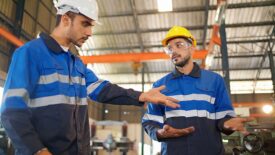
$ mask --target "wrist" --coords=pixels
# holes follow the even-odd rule
[[[139,101],[141,102],[145,102],[145,95],[144,97],[145,93],[141,93],[139,97]]]

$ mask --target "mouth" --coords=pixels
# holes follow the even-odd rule
[[[85,42],[87,42],[85,41],[89,39],[86,37],[84,37],[79,40],[84,43]]]

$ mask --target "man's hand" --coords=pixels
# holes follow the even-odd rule
[[[156,104],[162,104],[169,107],[173,108],[177,108],[181,106],[180,105],[175,103],[178,103],[179,101],[171,97],[168,97],[162,94],[161,93],[160,91],[166,88],[164,87],[166,86],[159,86],[161,87],[154,88],[150,90],[147,92],[142,93],[139,98],[139,101],[144,102],[150,102]]]
[[[253,121],[255,119],[253,118],[232,118],[224,122],[224,128],[229,129],[234,131],[238,131],[244,134],[245,135],[249,134],[249,133],[244,126],[244,123]]]
[[[164,129],[159,129],[157,132],[157,137],[161,139],[162,138],[173,138],[183,136],[185,136],[195,131],[195,128],[193,126],[186,128],[180,129],[176,129],[168,125],[164,125],[163,128]]]
[[[45,149],[41,150],[34,154],[35,155],[52,155],[52,153],[50,153],[48,149]]]

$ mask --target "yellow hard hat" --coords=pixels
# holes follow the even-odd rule
[[[162,41],[162,45],[165,46],[167,45],[167,41],[173,38],[179,37],[183,37],[189,39],[191,39],[192,43],[193,46],[196,47],[196,43],[197,44],[195,39],[191,33],[186,28],[179,26],[173,26],[168,32],[165,37]]]

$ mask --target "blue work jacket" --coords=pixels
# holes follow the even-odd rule
[[[194,62],[194,67],[189,75],[185,75],[175,70],[154,83],[153,87],[157,87],[161,85],[166,85],[166,89],[161,92],[164,94],[179,100],[180,108],[175,109],[160,105],[148,104],[148,108],[142,120],[142,124],[145,130],[152,139],[159,141],[162,143],[161,151],[162,155],[224,155],[224,150],[221,135],[221,131],[229,135],[233,132],[223,128],[223,122],[235,116],[231,102],[222,77],[214,72],[200,69],[198,65]],[[196,129],[194,132],[188,135],[175,138],[171,138],[159,139],[157,136],[157,130],[161,129],[166,124],[178,129],[185,128],[192,126]]]
[[[49,151],[55,155],[86,155],[90,154],[90,143],[88,111],[87,97],[95,101],[116,104],[135,105],[140,106],[144,104],[138,101],[140,93],[131,89],[124,89],[105,80],[99,79],[91,70],[87,69],[80,59],[69,51],[64,51],[58,43],[51,36],[42,33],[39,38],[31,41],[16,50],[12,58],[5,85],[2,105],[1,110],[1,121],[16,150],[16,155],[31,155],[43,148],[48,148]]]

